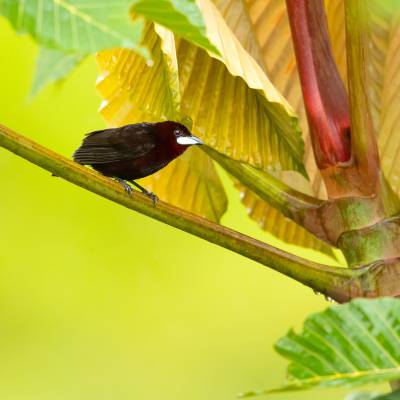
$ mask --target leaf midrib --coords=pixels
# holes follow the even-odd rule
[[[400,365],[393,368],[388,368],[384,369],[378,368],[362,371],[357,371],[342,373],[337,373],[329,375],[322,375],[310,378],[304,379],[295,379],[290,381],[289,384],[279,389],[271,390],[273,391],[285,389],[291,387],[301,387],[314,384],[322,381],[327,382],[332,381],[343,378],[357,378],[366,376],[373,375],[377,377],[387,375],[393,373],[398,373],[400,376]]]
[[[89,15],[81,11],[80,9],[64,0],[53,0],[54,4],[62,7],[67,10],[70,14],[82,19],[88,24],[93,26],[97,28],[101,31],[110,35],[119,40],[125,40],[126,38],[122,35],[121,35],[114,31],[109,29],[106,25],[96,20]],[[128,19],[128,14],[127,17]]]

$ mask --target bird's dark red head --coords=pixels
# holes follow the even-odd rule
[[[155,123],[154,126],[156,128],[157,134],[159,138],[168,149],[177,157],[185,151],[189,147],[193,145],[198,145],[203,143],[200,139],[192,134],[184,125],[177,122],[171,121],[165,121],[163,122]]]

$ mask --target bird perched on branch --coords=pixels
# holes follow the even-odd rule
[[[81,146],[73,154],[73,160],[82,165],[89,165],[104,175],[113,178],[120,183],[129,194],[134,190],[127,182],[131,183],[156,202],[158,197],[134,181],[134,180],[148,176],[158,171],[183,153],[189,146],[203,144],[201,140],[195,136],[182,124],[170,121],[155,123],[140,123],[128,125],[121,127],[96,131],[86,135]]]

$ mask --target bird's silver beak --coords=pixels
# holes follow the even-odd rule
[[[178,136],[176,140],[178,144],[183,145],[202,145],[203,143],[203,141],[197,137],[192,135],[193,136]]]

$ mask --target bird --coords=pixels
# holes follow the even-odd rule
[[[153,123],[145,122],[133,124],[91,132],[85,136],[80,147],[73,154],[73,160],[82,165],[88,165],[105,176],[113,178],[120,183],[128,194],[132,193],[133,189],[130,183],[152,199],[155,204],[158,199],[156,195],[138,184],[135,180],[151,175],[163,168],[186,151],[189,146],[203,144],[202,140],[192,134],[183,124],[173,121],[165,121]]]

